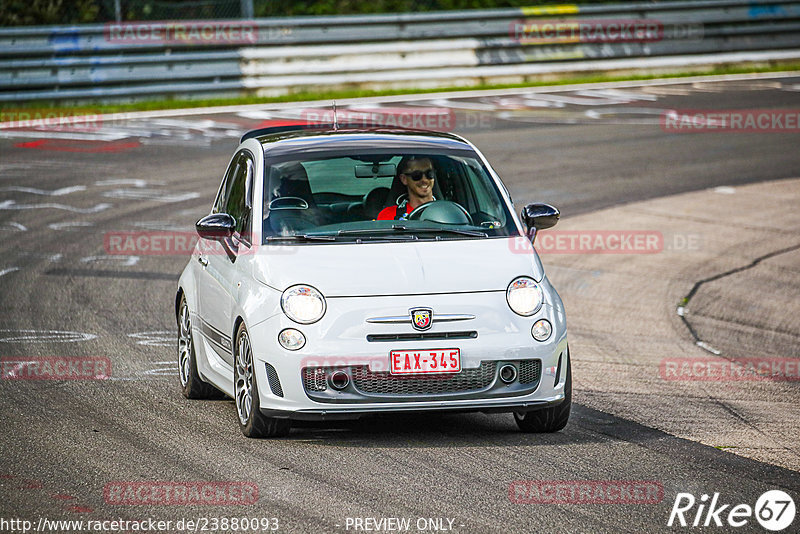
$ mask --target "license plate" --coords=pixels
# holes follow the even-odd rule
[[[457,373],[461,371],[460,349],[439,349],[429,350],[396,350],[390,351],[390,374],[412,374]]]

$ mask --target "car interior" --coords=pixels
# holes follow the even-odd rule
[[[400,157],[383,155],[369,159],[353,157],[351,180],[355,182],[358,189],[367,191],[362,194],[353,194],[343,187],[337,187],[338,191],[330,190],[344,181],[328,183],[327,189],[314,191],[315,187],[326,187],[322,180],[309,180],[309,173],[303,162],[292,162],[275,166],[269,176],[269,203],[265,208],[264,230],[267,235],[284,235],[307,230],[318,226],[374,220],[383,208],[398,204],[406,193],[406,189],[396,172],[396,164]],[[477,225],[495,221],[499,217],[481,212],[472,181],[467,174],[466,165],[457,158],[446,156],[429,156],[437,175],[433,187],[434,197],[438,200],[450,200],[465,208]]]

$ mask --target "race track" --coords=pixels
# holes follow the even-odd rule
[[[677,493],[723,493],[726,504],[751,504],[768,488],[788,491],[800,505],[800,454],[796,448],[782,451],[780,462],[758,454],[759,461],[659,429],[622,396],[610,404],[581,394],[581,365],[594,357],[591,347],[574,355],[576,404],[568,428],[554,435],[519,434],[511,415],[427,415],[377,418],[350,423],[303,424],[294,428],[288,439],[246,440],[238,430],[233,401],[187,401],[179,392],[175,348],[174,296],[177,278],[188,258],[181,255],[110,255],[104,246],[106,233],[121,231],[192,231],[194,222],[208,212],[222,174],[243,130],[292,115],[290,106],[274,108],[114,120],[83,128],[0,130],[0,357],[9,358],[93,356],[110,360],[110,380],[0,380],[0,448],[0,518],[48,519],[185,519],[233,517],[278,518],[280,532],[355,532],[353,518],[410,518],[414,533],[419,518],[439,518],[455,532],[668,532],[667,520]],[[672,195],[800,177],[800,138],[797,132],[728,132],[676,133],[663,126],[664,109],[800,109],[800,76],[774,76],[747,80],[636,84],[598,89],[509,90],[498,95],[397,98],[382,106],[433,107],[454,110],[454,129],[482,149],[509,188],[518,209],[534,200],[560,207],[564,223],[577,216],[589,221],[595,212]],[[532,504],[514,502],[514,480],[648,481],[663,490],[653,502]],[[241,504],[117,504],[103,492],[114,482],[243,482],[257,487],[257,499]],[[793,291],[780,315],[799,315],[796,262],[785,262],[790,282],[746,294],[756,301]],[[781,340],[781,356],[799,358],[800,334],[794,321]],[[783,383],[780,398],[766,390],[763,398],[798,405],[800,382]],[[659,395],[659,410],[665,415],[682,410],[683,395]],[[693,344],[690,333],[675,318],[674,339]],[[758,331],[746,330],[746,343],[770,347]],[[720,330],[700,317],[702,335],[713,340]],[[572,315],[566,298],[570,328],[580,332],[583,313]],[[700,292],[697,301],[710,315],[714,299]],[[725,324],[725,340],[741,330],[735,321]],[[754,520],[736,532],[766,532]],[[753,424],[746,413],[737,419],[743,432]],[[576,270],[593,258],[584,255],[568,266]],[[640,324],[641,344],[648,344],[648,324]],[[789,248],[799,241],[788,234],[780,240]],[[741,216],[770,218],[768,209]],[[687,233],[699,210],[685,216]],[[671,315],[677,302],[662,302]],[[626,299],[624,286],[613,299]]]

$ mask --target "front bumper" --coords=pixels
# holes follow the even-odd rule
[[[457,412],[502,412],[539,410],[563,402],[566,371],[560,367],[568,361],[566,323],[561,302],[554,291],[540,311],[531,317],[521,317],[508,310],[504,292],[483,293],[479,296],[464,294],[329,299],[325,318],[312,325],[297,325],[281,314],[249,328],[253,339],[255,371],[262,413],[270,417],[304,420],[351,419],[371,414],[434,411]],[[475,372],[487,364],[492,365],[491,375],[474,388],[461,391],[450,391],[439,388],[431,392],[412,390],[368,390],[356,383],[352,369],[388,369],[389,350],[432,350],[458,347],[461,352],[462,372]],[[429,306],[444,314],[470,313],[475,319],[458,323],[435,323],[428,332],[442,334],[469,331],[476,335],[456,339],[437,339],[374,341],[375,336],[402,335],[413,331],[409,325],[376,325],[365,323],[365,317],[399,315],[416,306]],[[308,368],[345,369],[352,379],[350,386],[341,390],[311,391],[303,371]],[[539,368],[536,381],[502,384],[498,375],[501,365],[509,363],[517,365],[524,361],[536,361]],[[277,333],[288,327],[300,329],[307,338],[307,344],[299,351],[286,351],[277,342]],[[535,342],[530,333],[532,323],[546,317],[553,326],[553,335],[545,342]],[[545,282],[547,291],[553,289]]]
[[[309,421],[344,420],[354,420],[367,416],[388,413],[398,414],[428,412],[467,413],[472,412],[495,413],[502,413],[534,411],[559,405],[564,399],[564,392],[549,399],[495,403],[486,403],[474,402],[463,405],[454,405],[449,402],[429,402],[424,405],[412,407],[407,404],[375,407],[367,409],[363,407],[343,409],[337,407],[322,409],[305,409],[294,411],[290,411],[262,408],[261,413],[266,416],[276,418]]]

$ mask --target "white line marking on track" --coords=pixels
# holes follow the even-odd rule
[[[1,270],[0,271],[0,277],[1,277],[12,272],[15,272],[20,270],[20,268],[18,267],[10,267],[12,268],[8,268]]]
[[[6,187],[0,188],[0,191],[12,191],[51,196],[61,196],[80,191],[84,191],[87,187],[83,186],[74,186],[57,189],[51,191],[34,188],[19,186],[8,186]]]
[[[96,186],[119,186],[126,185],[141,188],[147,186],[150,182],[140,179],[109,179],[107,180],[97,181],[93,184]],[[156,184],[160,185],[164,182],[158,182]]]
[[[140,258],[134,255],[101,255],[99,256],[90,256],[82,258],[80,261],[84,263],[115,263],[121,266],[133,266],[137,264]]]
[[[172,347],[175,342],[173,338],[173,333],[170,331],[146,331],[144,332],[140,332],[128,334],[128,337],[136,339],[136,344],[147,346],[161,346]],[[155,362],[159,364],[164,362]],[[166,362],[170,364],[175,362]]]
[[[62,139],[88,141],[115,141],[131,137],[126,134],[102,133],[91,134],[76,132],[65,132],[14,130],[1,130],[0,137],[7,138],[13,138]]]
[[[93,334],[70,331],[18,329],[19,330],[7,329],[0,329],[0,333],[11,334],[5,337],[0,337],[0,342],[12,343],[14,342],[37,343],[51,343],[55,342],[64,343],[87,341],[98,337]]]
[[[26,227],[20,223],[15,222],[7,222],[0,225],[0,230],[7,230],[12,229],[16,231],[28,231],[27,227]]]
[[[194,230],[189,226],[185,226],[174,223],[157,221],[140,221],[132,223],[134,226],[151,230],[171,231],[178,232],[191,232]]]
[[[252,110],[250,111],[242,111],[235,114],[238,116],[244,118],[255,120],[264,120],[273,118],[273,114],[269,112],[262,110]]]
[[[52,223],[48,224],[48,227],[53,230],[59,230],[94,226],[94,223],[86,221],[70,221],[68,222]]]
[[[588,106],[626,104],[631,100],[620,98],[606,98],[594,96],[587,96],[583,97],[579,96],[555,95],[536,93],[538,94],[526,95],[525,99],[526,103],[530,102],[535,105],[537,101],[543,101],[549,103],[553,103],[561,106],[569,104],[573,105]],[[598,90],[586,93],[596,94],[600,94]],[[576,92],[575,95],[582,93],[583,92]]]
[[[141,373],[145,375],[158,376],[175,376],[179,369],[177,361],[159,361],[154,363],[155,367]]]
[[[159,368],[148,370],[142,373],[146,375],[165,376],[174,376],[178,371],[178,367],[176,363],[173,367],[167,368]]]
[[[681,87],[679,86],[653,86],[651,87],[642,87],[640,90],[644,93],[651,94],[657,96],[688,96],[692,91],[690,86]]]
[[[51,254],[49,253],[27,252],[21,252],[18,257],[33,258],[43,258],[47,259],[50,263],[59,262],[64,256],[60,253]]]
[[[757,81],[753,81],[744,83],[718,82],[711,81],[707,82],[696,82],[692,84],[692,88],[697,91],[710,92],[743,91],[772,90],[783,88],[781,82]]]
[[[657,101],[658,97],[654,95],[630,91],[624,91],[616,89],[602,89],[600,90],[586,90],[578,91],[574,94],[581,96],[586,96],[596,98],[601,98],[620,99],[626,101],[622,103],[644,100],[649,101]]]
[[[696,344],[699,347],[715,355],[720,355],[721,353],[722,352],[718,350],[703,341],[697,341]]]
[[[113,204],[103,203],[97,204],[91,208],[78,208],[62,204],[54,203],[30,204],[18,204],[12,200],[7,200],[0,203],[0,210],[13,210],[36,209],[42,209],[46,208],[67,210],[76,213],[84,213],[82,214],[96,213],[110,208]]]
[[[163,191],[148,189],[117,189],[103,193],[103,196],[111,198],[141,200],[152,200],[164,203],[169,203],[180,202],[193,199],[200,197],[200,193],[196,192],[176,193],[168,193]]]
[[[719,186],[713,189],[714,192],[720,194],[729,194],[727,195],[735,194],[736,192],[735,188],[728,186]]]
[[[478,111],[485,111],[489,112],[495,110],[496,106],[491,104],[486,104],[472,101],[464,102],[446,99],[432,99],[429,104],[436,106],[454,109],[460,109]],[[413,105],[426,105],[429,103],[423,102],[421,103],[413,103]]]

